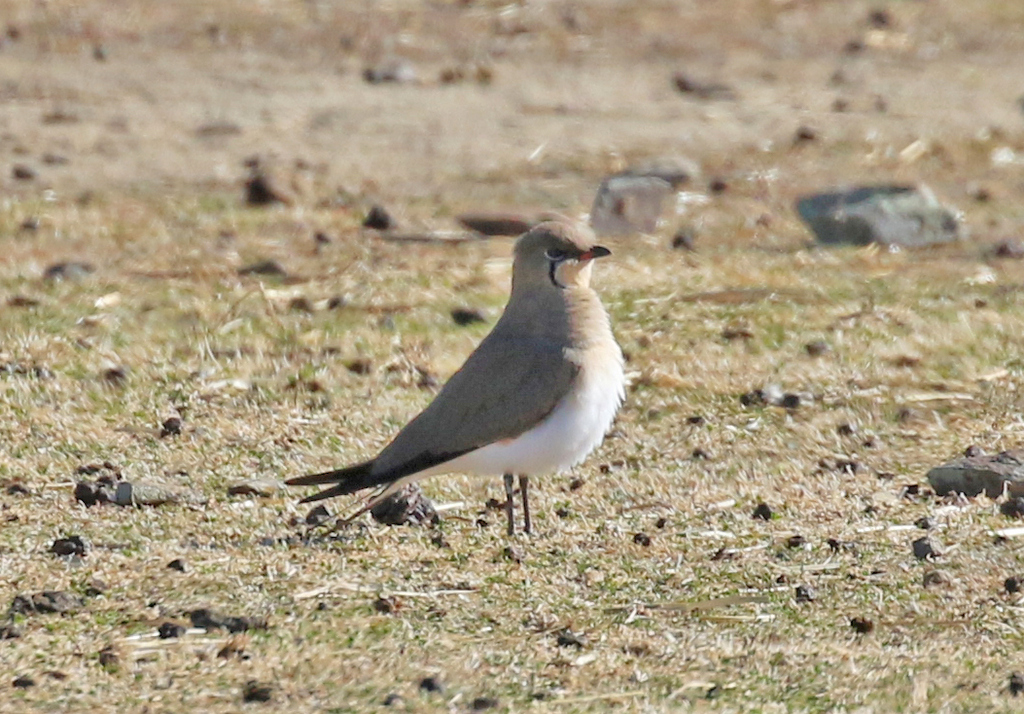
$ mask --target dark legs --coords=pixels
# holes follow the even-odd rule
[[[526,475],[520,475],[520,487],[524,519],[524,531],[527,535],[531,533],[531,518],[530,514],[528,493],[529,483],[529,477]]]
[[[505,473],[503,477],[506,495],[506,509],[508,522],[507,533],[509,536],[513,536],[515,532],[514,505],[513,494],[514,496],[514,475],[510,473]]]
[[[507,534],[512,537],[515,533],[514,500],[514,474],[507,473],[503,476],[506,495],[506,509],[508,520]],[[519,478],[524,518],[524,532],[528,534],[532,533],[532,526],[529,505],[528,491],[529,485],[529,477],[521,474]]]

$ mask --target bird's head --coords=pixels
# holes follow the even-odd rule
[[[595,244],[596,238],[590,229],[582,225],[559,222],[545,222],[535,227],[519,238],[516,244],[513,268],[513,291],[517,285],[533,287],[542,286],[562,289],[572,287],[588,287],[593,259],[609,255],[610,251],[606,248]]]

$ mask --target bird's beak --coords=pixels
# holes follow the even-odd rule
[[[578,260],[582,262],[588,261],[593,259],[607,256],[611,254],[610,250],[602,246],[593,246],[591,249],[583,253],[579,256]]]

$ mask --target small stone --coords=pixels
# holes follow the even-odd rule
[[[419,690],[430,693],[442,693],[445,691],[445,687],[437,677],[431,676],[422,679],[419,683]]]
[[[915,557],[920,560],[930,559],[936,557],[938,554],[934,548],[929,538],[927,537],[923,537],[914,541],[912,545],[912,550]]]
[[[826,342],[822,340],[817,340],[806,344],[805,346],[805,350],[810,357],[819,357],[829,352],[830,348]]]
[[[220,659],[228,659],[235,658],[243,660],[249,659],[249,655],[245,654],[245,648],[249,640],[246,636],[236,636],[230,638],[218,652],[216,656]]]
[[[804,125],[802,125],[795,131],[793,142],[795,144],[801,144],[816,141],[818,137],[818,132],[815,128]]]
[[[930,570],[925,572],[922,579],[922,585],[926,588],[941,586],[949,586],[953,581],[947,573],[941,570]]]
[[[1022,583],[1021,578],[1010,576],[1004,582],[1004,587],[1007,593],[1012,594],[1020,592]]]
[[[69,261],[52,264],[44,271],[43,278],[49,281],[72,281],[81,279],[94,272],[95,272],[95,267],[89,263],[77,261]]]
[[[412,483],[394,492],[374,506],[370,511],[371,515],[375,521],[381,524],[393,526],[408,525],[416,526],[423,525],[436,525],[440,519],[431,501],[427,498],[418,484]]]
[[[998,242],[991,253],[997,258],[1010,259],[1020,259],[1024,258],[1024,241],[1017,238],[1009,238]]]
[[[492,697],[476,697],[471,703],[469,708],[473,711],[483,711],[495,708],[499,706],[499,699]]]
[[[849,423],[842,423],[836,427],[836,431],[837,435],[844,437],[850,437],[855,435],[857,430],[855,426]]]
[[[1024,497],[1016,496],[1009,499],[1000,505],[1000,512],[1004,515],[1011,518],[1020,518],[1024,517]]]
[[[676,250],[683,250],[691,252],[695,251],[696,241],[695,235],[692,230],[680,228],[674,235],[671,243],[671,247]]]
[[[787,547],[792,549],[805,547],[808,542],[806,538],[799,534],[795,534],[787,538],[786,543]]]
[[[375,85],[380,84],[402,84],[415,83],[417,79],[416,71],[412,64],[405,60],[396,58],[391,58],[363,70],[363,78],[365,82]]]
[[[112,486],[104,483],[80,481],[75,485],[74,495],[75,499],[88,507],[102,503],[106,503],[114,500],[114,492]]]
[[[88,597],[97,597],[106,593],[109,589],[109,584],[105,581],[99,578],[92,578],[84,585],[83,592]]]
[[[63,538],[56,539],[50,547],[50,552],[58,556],[85,556],[89,549],[89,544],[80,536],[75,535]]]
[[[1009,681],[1008,688],[1011,694],[1015,697],[1019,696],[1024,690],[1024,674],[1017,672],[1011,674]]]
[[[35,179],[37,176],[35,169],[23,164],[15,164],[12,169],[12,177],[17,180],[27,181]]]
[[[238,274],[241,276],[258,275],[272,277],[283,278],[287,277],[287,272],[277,261],[266,259],[257,262],[244,267],[238,270]]]
[[[0,625],[0,640],[15,639],[21,637],[23,633],[23,629],[12,621],[9,621]]]
[[[331,517],[329,510],[322,504],[315,507],[305,516],[304,521],[306,525],[315,527],[320,525]]]
[[[575,632],[569,628],[563,628],[556,633],[556,644],[560,647],[574,647],[581,650],[589,645],[589,640],[584,634]]]
[[[24,484],[19,481],[13,481],[15,482],[10,482],[6,485],[5,490],[8,495],[31,495],[31,491]]]
[[[15,678],[12,682],[12,686],[15,688],[26,689],[35,686],[36,682],[32,677],[22,675]]]
[[[185,635],[187,631],[186,627],[178,623],[168,621],[161,624],[158,629],[158,634],[160,639],[168,639],[179,638]]]
[[[210,630],[224,629],[233,634],[249,631],[265,630],[269,627],[266,618],[258,617],[231,615],[226,615],[218,611],[207,608],[199,608],[188,613],[192,627]]]
[[[379,230],[388,230],[394,227],[394,222],[387,210],[381,205],[376,204],[371,207],[362,224],[364,228]]]
[[[250,173],[245,183],[245,202],[251,206],[267,206],[275,204],[290,205],[295,202],[295,198],[291,191],[287,190],[275,172],[271,172],[266,168],[261,166],[258,161],[250,160]]]
[[[273,694],[273,686],[269,684],[261,683],[256,680],[248,680],[242,688],[242,698],[244,702],[259,702],[263,703],[271,701]]]
[[[525,554],[522,548],[517,545],[508,545],[503,548],[502,552],[502,556],[504,559],[518,564],[523,562]]]
[[[664,529],[668,523],[668,519],[664,517],[659,517],[655,523],[655,527],[659,529]]]
[[[686,95],[691,95],[699,99],[708,101],[713,100],[736,100],[736,93],[731,87],[723,83],[698,79],[678,71],[673,77],[673,83],[679,92]]]
[[[77,611],[85,605],[82,598],[72,593],[65,591],[44,591],[33,594],[18,595],[13,599],[8,611],[15,614],[38,614],[65,613]]]
[[[165,438],[169,436],[176,436],[182,434],[182,419],[178,417],[172,417],[163,421],[162,425],[161,425],[160,438]]]
[[[169,569],[184,573],[187,571],[187,566],[186,561],[180,558],[176,558],[168,562],[166,566]]]
[[[768,403],[764,393],[761,389],[756,389],[743,394],[740,397],[740,404],[746,407],[755,406],[763,406]]]
[[[800,585],[795,588],[795,598],[797,603],[808,603],[814,601],[816,597],[816,595],[812,587],[807,585]]]
[[[794,410],[800,407],[801,401],[799,394],[787,393],[783,395],[780,405],[782,407],[789,410]]]
[[[872,620],[862,617],[853,617],[850,621],[851,628],[858,634],[867,634],[873,631],[874,627],[874,624]]]
[[[110,670],[115,670],[119,667],[120,661],[120,654],[114,645],[106,645],[98,654],[98,661],[101,667]]]
[[[884,9],[873,9],[868,16],[867,21],[870,26],[876,29],[881,29],[889,27],[893,24],[892,17],[888,10]]]
[[[651,544],[651,537],[647,534],[643,532],[637,532],[633,537],[633,541],[634,543],[644,547],[649,547]]]
[[[451,316],[454,322],[459,326],[467,326],[473,324],[486,322],[485,318],[479,310],[468,308],[456,308],[451,311]]]
[[[765,503],[761,502],[756,507],[752,514],[753,519],[768,521],[772,519],[773,515],[772,509]]]
[[[375,611],[382,614],[390,614],[400,609],[401,605],[397,598],[393,597],[378,597],[373,606]]]

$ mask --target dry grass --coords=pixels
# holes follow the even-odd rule
[[[0,213],[0,393],[0,478],[30,491],[3,495],[0,603],[23,593],[107,585],[79,614],[16,616],[24,634],[0,647],[7,677],[32,676],[37,686],[6,691],[2,711],[238,711],[247,680],[274,685],[270,711],[367,711],[396,691],[402,711],[469,710],[478,696],[497,699],[497,711],[1012,711],[1009,673],[1022,669],[1019,595],[1006,594],[1003,579],[1020,573],[1021,543],[992,537],[1010,523],[991,500],[942,500],[928,494],[924,473],[974,443],[991,452],[1020,445],[1024,266],[988,257],[993,241],[1021,233],[1020,168],[992,163],[993,150],[1024,148],[1011,90],[1019,92],[1013,3],[977,4],[968,18],[956,3],[892,4],[896,27],[912,43],[842,59],[841,43],[865,32],[866,3],[742,3],[538,5],[332,10],[311,25],[312,4],[282,3],[257,12],[223,1],[206,16],[140,11],[118,26],[104,3],[83,3],[69,20],[25,3],[6,3],[24,36],[8,46],[3,167],[59,150],[72,158],[28,185],[11,183]],[[603,172],[652,156],[681,153],[701,160],[706,176],[726,179],[726,193],[683,206],[658,236],[618,240],[595,277],[634,375],[628,401],[606,445],[575,473],[536,480],[536,535],[515,540],[522,562],[509,559],[500,515],[483,507],[500,485],[452,475],[424,484],[436,503],[455,504],[438,531],[361,524],[336,534],[307,533],[294,495],[227,497],[226,486],[245,478],[282,478],[370,456],[432,396],[421,375],[449,376],[488,328],[454,326],[449,309],[469,305],[496,319],[507,293],[510,240],[414,246],[387,243],[357,228],[366,202],[384,199],[406,225],[447,226],[450,215],[469,208],[516,204],[581,214]],[[790,206],[800,193],[841,182],[925,181],[962,209],[972,240],[934,251],[814,250]],[[206,505],[133,509],[76,505],[71,493],[78,466],[110,461],[129,478],[162,478],[202,493]],[[420,69],[487,58],[496,71],[491,87],[364,87],[357,71],[404,31]],[[325,162],[295,206],[262,210],[239,205],[240,159],[254,151]],[[269,618],[269,629],[231,640],[244,656],[217,657],[232,636],[214,632],[158,641],[156,627],[201,606]],[[697,104],[675,96],[666,77],[680,62],[730,81],[742,95],[737,103]],[[806,396],[798,410],[742,406],[739,395],[771,383]],[[40,277],[49,264],[85,259],[98,269],[80,280],[51,282]],[[212,117],[240,122],[239,137],[204,143],[193,130]],[[48,554],[53,538],[81,534],[93,547],[79,562]],[[288,280],[241,278],[238,268],[264,258],[283,264]],[[924,516],[943,555],[926,564],[911,554]],[[697,228],[698,253],[667,249],[677,223]],[[108,64],[93,70],[80,59],[97,39],[110,48]],[[791,134],[803,122],[819,128],[820,141],[793,148]],[[319,207],[341,184],[357,198],[345,208]],[[342,27],[357,28],[344,57],[329,54]],[[183,414],[183,435],[160,438],[160,422]],[[39,125],[56,107],[79,117],[69,124]],[[587,638],[582,648],[557,644],[565,627]],[[205,39],[209,22],[226,32],[220,50]],[[442,694],[417,691],[430,674],[446,686]],[[839,66],[853,78],[840,89],[827,83]],[[99,652],[113,644],[119,665],[102,667]],[[849,95],[852,112],[830,112],[835,96]],[[832,350],[813,359],[804,346],[820,339]],[[769,522],[750,517],[762,501],[776,514]],[[886,94],[891,112],[871,110],[874,93]],[[856,634],[852,617],[870,619],[873,631]],[[929,142],[924,152],[899,153],[918,138]],[[796,587],[811,586],[816,599],[799,603]],[[189,564],[185,574],[165,567],[177,557]],[[318,250],[314,231],[334,238]]]

